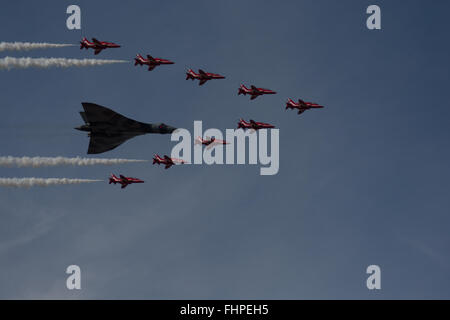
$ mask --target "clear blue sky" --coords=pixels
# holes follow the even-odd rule
[[[96,102],[142,122],[160,122],[192,130],[193,120],[202,120],[205,128],[233,128],[240,117],[274,123],[280,130],[280,172],[274,176],[260,176],[258,166],[181,166],[166,170],[147,163],[110,167],[0,168],[0,177],[56,177],[104,179],[112,172],[143,178],[147,183],[122,190],[106,183],[29,189],[0,189],[0,298],[147,298],[151,299],[184,298],[349,299],[450,298],[449,167],[449,85],[448,1],[305,1],[57,1],[10,1],[3,3],[0,15],[0,41],[76,43],[84,36],[120,43],[122,48],[102,51],[98,58],[131,60],[128,64],[76,69],[34,69],[1,71],[0,155],[20,156],[86,156],[88,137],[72,128],[82,123],[79,113],[82,101]],[[99,157],[149,159],[155,153],[169,153],[173,145],[168,136],[140,136]],[[12,56],[91,58],[94,52],[71,48],[1,53]],[[224,74],[228,79],[209,82],[201,87],[185,79],[184,70],[189,67]],[[177,63],[150,71],[132,65],[131,59],[138,53],[167,58]],[[298,115],[283,109],[286,98],[314,100],[327,108]],[[251,100],[235,94],[241,82],[274,89],[279,94]],[[382,269],[382,291],[372,293],[365,287],[366,268],[375,263]],[[382,31],[368,31],[365,25],[367,5],[378,4],[382,10]],[[78,264],[82,271],[82,291],[69,291],[65,287],[67,265]],[[82,31],[66,30],[66,7],[78,3],[82,11]]]

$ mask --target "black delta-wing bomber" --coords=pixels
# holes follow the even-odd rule
[[[87,154],[97,154],[112,150],[131,138],[148,133],[170,134],[177,129],[162,123],[143,123],[128,118],[108,108],[92,103],[82,103],[85,112],[79,112],[86,124],[74,129],[89,132],[90,142]]]

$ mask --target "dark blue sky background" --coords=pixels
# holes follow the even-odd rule
[[[96,102],[142,122],[160,122],[192,130],[193,120],[202,120],[205,128],[234,128],[239,117],[274,123],[280,130],[280,170],[277,176],[259,176],[259,166],[181,166],[166,170],[147,163],[110,167],[0,168],[0,177],[58,177],[104,179],[112,172],[143,178],[147,183],[122,189],[104,183],[43,188],[0,189],[0,298],[270,298],[274,299],[345,298],[450,298],[449,169],[449,89],[448,1],[308,1],[6,1],[1,5],[0,41],[76,43],[84,36],[120,43],[122,48],[102,51],[98,58],[131,60],[129,64],[85,68],[0,71],[0,132],[1,156],[86,156],[88,137],[72,128],[81,124],[81,101]],[[138,137],[99,157],[149,159],[155,153],[169,153],[173,145],[169,136],[148,135]],[[93,51],[81,51],[76,47],[25,52],[2,52],[1,56],[93,58]],[[184,71],[189,67],[225,74],[228,79],[210,82],[201,87],[185,79]],[[175,60],[174,66],[163,66],[150,72],[132,65],[131,59],[138,53]],[[298,115],[283,109],[287,97],[319,102],[327,108]],[[279,94],[251,100],[236,94],[240,82],[271,88]],[[82,31],[70,31],[65,27],[66,9],[69,4],[79,4],[82,12]],[[382,270],[382,291],[372,292],[365,287],[367,265],[378,264]],[[82,271],[82,291],[68,291],[65,286],[67,265],[78,264]],[[366,7],[376,3],[382,8],[382,31],[369,31],[366,27]]]

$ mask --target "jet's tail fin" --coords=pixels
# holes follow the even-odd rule
[[[194,78],[192,74],[193,70],[192,69],[188,69],[186,73],[186,80],[190,79],[194,80]]]
[[[87,50],[87,47],[85,43],[85,41],[87,41],[86,37],[83,37],[82,41],[80,41],[80,49],[86,48]]]
[[[285,108],[286,110],[290,108],[292,109],[293,108],[292,104],[294,103],[292,99],[289,98],[286,103],[286,108]]]
[[[136,66],[137,65],[142,65],[142,61],[143,57],[139,54],[138,53],[134,59],[135,61],[134,65]]]
[[[195,145],[203,144],[202,143],[202,138],[199,136],[195,139],[194,144]]]
[[[241,84],[238,90],[238,95],[244,94],[244,96],[247,92],[245,91],[248,90],[245,86],[246,85]]]

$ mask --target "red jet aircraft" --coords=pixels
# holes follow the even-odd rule
[[[173,64],[175,63],[171,61],[166,59],[159,58],[155,58],[150,55],[147,55],[147,59],[143,58],[140,54],[137,54],[134,65],[147,65],[149,66],[148,71],[151,71],[157,66],[165,64]]]
[[[207,139],[202,139],[199,135],[195,140],[194,144],[196,145],[201,144],[207,146],[207,149],[210,149],[217,145],[221,145],[230,144],[224,140],[216,139],[215,137],[209,138],[211,137],[207,137]]]
[[[170,156],[165,155],[164,158],[162,158],[157,154],[156,153],[153,159],[153,164],[164,164],[166,169],[170,168],[173,165],[186,163],[184,160],[173,158],[168,157]]]
[[[324,108],[324,106],[315,103],[307,102],[306,102],[300,99],[299,98],[298,103],[294,102],[292,99],[288,99],[286,105],[286,110],[289,109],[298,109],[298,114],[300,114],[307,110],[317,108]]]
[[[197,79],[199,80],[199,84],[200,86],[207,82],[208,80],[217,79],[224,79],[225,77],[219,74],[209,73],[204,71],[200,69],[198,70],[199,74],[195,73],[192,69],[189,69],[186,74],[187,75],[186,80],[190,79],[195,80],[193,79]]]
[[[85,36],[80,43],[80,49],[87,48],[85,49],[92,48],[95,50],[94,54],[96,55],[100,53],[103,49],[110,48],[118,48],[121,46],[115,43],[100,41],[95,38],[92,38],[92,42],[89,42]]]
[[[261,122],[255,122],[254,120],[250,120],[250,122],[247,122],[241,118],[238,123],[238,129],[241,128],[244,130],[249,129],[257,130],[261,129],[276,128],[273,125]]]
[[[250,94],[251,96],[250,100],[252,100],[256,98],[261,95],[268,94],[276,94],[276,92],[271,90],[262,88],[258,88],[253,85],[252,85],[250,89],[245,86],[246,85],[241,84],[238,90],[238,95],[244,94],[245,95]]]
[[[120,175],[120,178],[119,178],[113,174],[112,173],[109,179],[109,184],[114,183],[114,184],[118,183],[121,184],[121,189],[123,189],[129,185],[129,184],[140,183],[144,183],[144,181],[139,179],[130,177],[126,177],[122,175]]]

